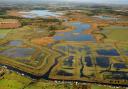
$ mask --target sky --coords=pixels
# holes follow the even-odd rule
[[[86,2],[99,3],[106,3],[119,4],[128,4],[128,0],[62,0],[65,1],[69,1],[82,2]]]
[[[92,3],[100,3],[113,4],[128,4],[128,0],[0,0],[0,2],[21,2],[22,1],[23,2],[28,1],[32,2],[36,2],[49,1],[59,1],[72,2],[82,2],[89,3],[87,2]]]

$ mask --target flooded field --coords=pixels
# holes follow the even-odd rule
[[[99,55],[110,56],[119,56],[119,52],[118,54],[117,50],[113,49],[106,50],[104,49],[99,49],[101,50],[97,50],[97,52]]]
[[[89,29],[90,27],[90,25],[89,24],[85,24],[80,22],[72,22],[74,23],[70,23],[70,25],[75,27],[75,30],[68,32],[58,32],[54,37],[55,40],[59,40],[72,41],[94,41],[94,39],[92,35],[87,34],[83,34],[84,31]]]
[[[9,49],[4,51],[0,53],[0,55],[2,55],[13,58],[23,58],[31,56],[35,51],[35,49],[33,48],[11,48]]]
[[[93,64],[90,56],[86,56],[88,57],[85,57],[86,66],[90,67],[94,65]]]
[[[89,83],[90,85],[95,83],[96,84],[113,86],[128,87],[128,24],[126,19],[127,17],[124,11],[120,13],[113,11],[115,13],[108,12],[110,8],[105,7],[98,9],[96,9],[100,7],[97,6],[89,8],[90,7],[84,7],[80,4],[79,8],[76,8],[74,5],[69,7],[56,4],[45,5],[41,5],[37,6],[33,6],[28,8],[24,7],[20,8],[20,4],[16,9],[15,6],[10,9],[7,8],[6,15],[0,15],[0,24],[8,28],[4,29],[0,28],[0,68],[4,68],[7,72],[3,74],[2,80],[7,78],[4,74],[14,73],[13,72],[20,75],[25,78],[28,83],[27,84],[17,78],[19,81],[23,82],[24,87],[16,89],[29,89],[25,87],[26,86],[30,87],[38,82],[46,80],[58,83],[58,81],[65,84],[65,82],[71,84],[71,83],[76,84],[82,84]],[[16,78],[16,74],[13,74],[13,77]],[[7,85],[7,87],[11,87],[13,88],[11,85]],[[39,83],[39,86],[42,86],[42,83]],[[14,25],[14,29],[10,28]],[[38,89],[34,87],[30,89]],[[29,78],[32,81],[28,81]],[[45,89],[40,87],[39,89]],[[63,89],[62,87],[58,89]]]
[[[108,57],[96,57],[96,64],[102,68],[106,68],[109,67],[110,64],[109,59]]]
[[[10,46],[22,46],[23,45],[23,41],[19,40],[13,40],[9,42],[5,45]]]

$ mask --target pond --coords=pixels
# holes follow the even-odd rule
[[[21,46],[23,43],[23,41],[19,40],[13,40],[7,43],[9,44],[6,45],[11,46]]]
[[[33,48],[11,48],[7,50],[1,52],[0,55],[2,55],[13,58],[17,58],[28,57],[32,55],[35,51],[35,49]]]
[[[117,51],[116,49],[100,49],[98,51],[97,49],[97,53],[100,55],[111,56],[119,56],[120,55]]]
[[[30,18],[43,17],[45,18],[50,17],[58,17],[62,15],[64,13],[57,12],[53,12],[49,10],[32,10],[28,11],[22,11],[18,12],[21,13],[22,17],[26,18]]]
[[[93,66],[93,64],[90,56],[86,56],[88,57],[85,57],[86,66],[91,67]]]
[[[73,74],[71,73],[69,73],[63,70],[59,70],[57,73],[57,75],[66,76],[73,76]]]
[[[64,60],[64,65],[67,66],[72,67],[73,63],[74,56],[70,56]]]
[[[56,41],[60,40],[71,41],[94,41],[94,40],[93,36],[89,34],[85,34],[83,33],[84,31],[89,29],[91,26],[89,24],[85,24],[80,22],[74,22],[70,23],[70,25],[75,27],[77,29],[67,32],[57,32],[55,36],[54,35],[54,40],[58,40]]]
[[[96,57],[96,64],[102,68],[108,68],[110,64],[109,58],[108,57],[104,57],[100,56],[98,57]]]
[[[113,64],[113,67],[119,69],[123,69],[127,68],[127,65],[124,63],[117,63]]]

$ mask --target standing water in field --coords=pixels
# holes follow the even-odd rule
[[[19,40],[15,40],[11,41],[6,45],[11,46],[21,46],[23,43],[23,41]]]
[[[89,34],[85,34],[83,33],[84,31],[89,29],[90,27],[90,25],[89,24],[85,24],[80,22],[72,22],[74,23],[70,23],[70,25],[75,27],[77,29],[67,32],[58,32],[54,37],[55,40],[59,40],[72,41],[94,41],[94,40],[93,36]]]
[[[9,49],[8,49],[0,53],[0,55],[1,55],[13,58],[21,58],[22,56],[22,58],[31,56],[35,51],[35,49],[33,48],[11,48]]]

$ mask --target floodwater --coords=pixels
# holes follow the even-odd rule
[[[109,59],[110,58],[106,57],[98,56],[100,57],[96,57],[96,64],[102,68],[106,68],[109,67],[110,63]]]
[[[60,32],[56,33],[56,35],[54,37],[55,40],[59,40],[72,41],[93,41],[94,40],[93,36],[89,34],[85,34],[83,33],[84,31],[89,29],[91,26],[89,24],[85,24],[80,22],[74,22],[69,24],[72,26],[75,26],[76,29],[68,32]]]
[[[73,63],[73,61],[74,57],[72,56],[70,56],[64,60],[64,65],[71,67],[72,67]]]
[[[0,55],[2,55],[13,58],[17,58],[28,57],[32,55],[35,51],[35,49],[33,48],[11,48],[9,49],[4,51],[0,53]]]
[[[100,55],[111,56],[119,56],[120,55],[117,51],[116,49],[108,49],[110,50],[103,49],[99,49],[98,51],[97,49],[97,53]]]
[[[23,43],[23,41],[19,40],[13,40],[11,41],[6,45],[11,46],[21,46]]]
[[[90,67],[94,65],[93,64],[90,56],[86,56],[88,57],[85,57],[86,66]]]
[[[126,64],[124,63],[117,63],[113,64],[114,68],[121,69],[123,69],[128,68]]]

